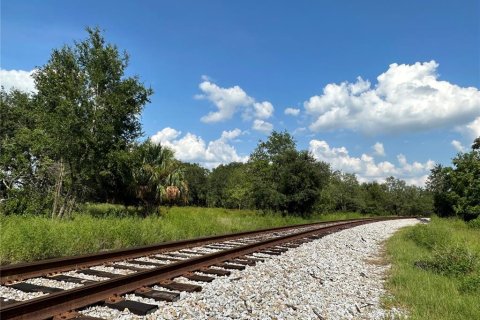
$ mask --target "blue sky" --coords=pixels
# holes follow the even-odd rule
[[[141,117],[145,136],[174,149],[179,158],[212,167],[232,161],[244,161],[260,139],[265,139],[271,128],[292,132],[300,148],[309,150],[319,159],[331,163],[333,168],[356,173],[361,181],[381,180],[390,174],[405,179],[410,183],[421,185],[434,162],[448,164],[457,151],[468,149],[474,137],[480,135],[480,1],[154,1],[33,1],[3,0],[1,4],[1,85],[28,89],[32,86],[29,74],[35,67],[46,64],[52,49],[86,37],[85,26],[98,26],[105,30],[105,37],[129,53],[131,57],[128,73],[139,75],[141,80],[156,91]]]

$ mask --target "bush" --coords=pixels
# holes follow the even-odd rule
[[[8,198],[0,200],[0,211],[2,214],[9,215],[17,214],[26,215],[46,215],[50,214],[50,209],[52,204],[51,197],[48,196],[39,192],[32,191],[28,190],[14,190],[9,192]]]
[[[467,225],[471,228],[476,229],[480,229],[480,217],[477,217],[477,218],[468,222]]]
[[[451,237],[447,229],[441,226],[431,225],[420,225],[412,228],[408,230],[406,234],[406,238],[412,240],[417,245],[428,249],[432,249],[436,247],[444,246],[451,241]]]
[[[429,270],[442,275],[451,276],[458,276],[467,275],[475,270],[478,264],[478,257],[467,249],[458,245],[451,247],[438,249],[434,250],[433,258],[431,260],[415,262],[415,266],[425,270]]]

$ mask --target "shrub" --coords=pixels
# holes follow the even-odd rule
[[[467,249],[458,245],[452,247],[436,249],[431,260],[421,261],[416,261],[414,264],[415,266],[425,270],[429,270],[436,273],[448,276],[457,276],[466,275],[474,271],[478,264],[478,257]]]
[[[480,229],[480,217],[477,217],[477,218],[468,222],[467,225],[471,228],[476,229]]]
[[[406,234],[407,239],[414,241],[417,245],[428,249],[432,249],[436,247],[443,246],[450,242],[451,237],[447,229],[439,226],[429,225],[418,225],[408,230]]]

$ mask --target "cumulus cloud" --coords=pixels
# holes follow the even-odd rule
[[[273,115],[274,109],[273,105],[269,102],[267,101],[263,101],[265,102],[257,103],[259,102],[253,104],[254,116],[256,118],[263,119],[267,119],[271,117]]]
[[[248,96],[245,91],[238,86],[236,86],[229,88],[222,88],[209,81],[203,81],[199,86],[200,90],[204,93],[196,96],[197,99],[205,99],[211,101],[218,109],[216,112],[211,112],[207,115],[202,117],[201,121],[208,123],[221,121],[232,118],[236,111],[240,108],[249,106],[254,103],[254,99]]]
[[[466,148],[462,145],[460,141],[456,140],[452,140],[451,143],[451,144],[455,149],[458,152],[465,152]]]
[[[344,82],[339,84],[328,84],[323,90],[323,94],[311,97],[304,105],[306,112],[312,116],[314,120],[310,126],[311,131],[329,130],[339,128],[344,128],[369,134],[391,132],[406,132],[464,125],[476,118],[480,123],[480,91],[473,87],[464,88],[448,82],[439,80],[437,72],[438,64],[434,61],[422,63],[418,62],[412,65],[391,63],[388,70],[377,77],[377,84],[373,87],[370,82],[359,77],[355,83]],[[480,130],[473,122],[473,131]]]
[[[263,120],[255,119],[257,120],[254,120],[252,128],[253,129],[257,131],[261,132],[265,134],[269,134],[273,129],[273,124],[270,123]]]
[[[374,154],[380,156],[385,156],[385,152],[383,144],[379,142],[376,142],[372,147],[374,150]]]
[[[300,109],[294,108],[286,108],[284,111],[284,113],[285,115],[298,116],[300,112]]]
[[[0,85],[4,87],[8,91],[15,89],[26,92],[36,92],[34,81],[32,75],[35,70],[30,71],[18,70],[8,70],[0,69]]]
[[[203,93],[195,96],[198,99],[204,99],[210,101],[217,109],[217,111],[213,111],[202,117],[200,121],[207,123],[211,123],[223,121],[230,119],[238,112],[241,112],[244,119],[249,120],[253,118],[258,119],[268,119],[274,114],[274,106],[269,101],[258,102],[252,97],[249,96],[243,89],[238,86],[236,86],[229,88],[223,88],[210,81],[207,76],[202,76],[203,82],[198,86]]]
[[[466,129],[469,135],[472,139],[472,140],[478,137],[480,137],[480,117],[477,117],[475,120],[470,123],[466,125]]]
[[[180,131],[167,127],[158,132],[151,137],[152,142],[161,144],[172,149],[175,153],[176,158],[182,161],[198,163],[207,168],[213,168],[221,164],[233,162],[244,162],[248,160],[248,157],[242,157],[238,155],[236,150],[229,142],[242,134],[241,129],[236,129],[229,131],[223,131],[220,138],[206,143],[201,137],[189,132],[182,137]]]
[[[329,163],[333,169],[356,174],[360,182],[373,181],[383,181],[390,176],[394,176],[397,178],[404,179],[407,183],[422,186],[424,185],[430,171],[434,167],[435,163],[430,160],[424,163],[417,162],[409,163],[403,154],[399,154],[397,157],[398,164],[396,165],[388,161],[376,162],[373,157],[363,153],[360,157],[351,156],[345,147],[330,147],[326,141],[313,139],[309,142],[309,150],[316,159],[322,161]]]
[[[238,137],[242,134],[242,131],[240,129],[236,128],[236,129],[229,131],[223,131],[221,137],[222,139],[227,140],[232,140]]]

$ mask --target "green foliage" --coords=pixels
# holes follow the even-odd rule
[[[123,206],[114,204],[104,203],[84,203],[79,207],[79,211],[86,214],[96,218],[114,217],[119,218],[132,217],[139,216],[143,215],[143,211],[141,208],[133,206]]]
[[[216,208],[180,207],[162,208],[161,215],[154,215],[143,218],[139,217],[139,212],[136,208],[109,204],[86,204],[80,207],[81,211],[72,215],[70,219],[51,219],[39,216],[8,216],[0,215],[0,260],[1,264],[23,262],[62,256],[93,253],[105,250],[152,244],[164,241],[177,240],[195,237],[235,232],[325,220],[359,218],[359,214],[345,214],[318,216],[314,216],[309,219],[290,216],[284,217],[272,214],[263,214],[250,210],[232,210]]]
[[[410,319],[437,319],[441,320],[472,319],[480,319],[480,299],[478,293],[478,284],[480,273],[480,265],[478,260],[480,256],[480,231],[468,227],[466,223],[459,219],[449,219],[433,217],[430,223],[407,228],[395,234],[387,243],[387,251],[389,259],[392,264],[391,274],[387,284],[393,296],[388,303],[408,309]]]
[[[472,146],[472,151],[467,153],[459,153],[452,161],[454,167],[443,167],[439,165],[432,169],[427,185],[434,195],[435,212],[440,216],[446,217],[449,216],[457,216],[467,221],[474,219],[480,215],[480,137],[477,138]]]
[[[239,163],[234,162],[229,164],[219,166],[212,170],[208,177],[207,192],[207,206],[212,207],[234,208],[241,209],[250,207],[250,181],[247,172],[247,164]]]
[[[137,77],[124,77],[128,62],[127,53],[121,53],[115,45],[107,44],[100,30],[87,28],[88,39],[53,50],[49,61],[33,74],[37,92],[30,95],[14,92],[7,93],[2,90],[1,169],[0,191],[7,202],[21,203],[27,201],[30,194],[37,189],[41,196],[53,202],[44,204],[50,207],[53,217],[61,217],[70,213],[78,201],[101,196],[115,198],[112,193],[123,193],[128,182],[123,175],[128,164],[123,156],[141,134],[139,115],[153,91],[142,85]],[[105,193],[105,189],[115,191]],[[13,189],[22,191],[12,193]],[[7,203],[7,208],[14,206]]]
[[[444,227],[445,226],[434,224],[436,225],[421,225],[414,228],[411,228],[406,231],[405,236],[407,239],[411,240],[418,246],[423,247],[430,250],[439,247],[445,247],[448,243],[452,241],[448,228]]]
[[[472,220],[467,223],[467,225],[471,228],[475,229],[479,229],[480,231],[480,217],[476,217],[478,218]]]
[[[330,173],[328,164],[318,162],[306,151],[287,150],[285,153],[279,156],[279,162],[281,164],[275,173],[279,176],[278,191],[286,198],[282,209],[291,214],[297,214],[303,216],[308,216],[312,214],[319,193],[322,187],[326,185]]]
[[[251,181],[251,193],[252,201],[255,207],[264,211],[271,211],[306,216],[312,214],[321,191],[327,184],[330,171],[328,164],[316,161],[307,151],[297,151],[294,140],[289,133],[273,131],[267,141],[261,141],[251,155],[248,165],[248,171]]]
[[[467,249],[461,246],[452,246],[454,247],[436,248],[433,252],[433,257],[429,260],[416,262],[418,263],[415,264],[425,270],[430,270],[441,275],[452,276],[463,276],[471,273],[478,267],[478,257]]]
[[[340,211],[342,212],[355,211],[361,212],[364,206],[362,190],[361,190],[359,182],[354,174],[343,173],[336,170],[330,177],[328,185],[325,188],[321,193],[321,205],[325,207],[327,210]]]
[[[182,168],[183,166],[185,180],[188,186],[188,204],[195,206],[207,206],[207,201],[208,179],[209,171],[197,164],[182,163]]]
[[[180,162],[175,159],[172,151],[158,144],[155,144],[148,140],[139,145],[133,150],[133,154],[136,161],[132,171],[135,194],[145,208],[147,212],[151,212],[155,206],[157,206],[162,202],[172,202],[179,198],[183,198],[186,202],[187,187],[184,177],[184,172]]]

